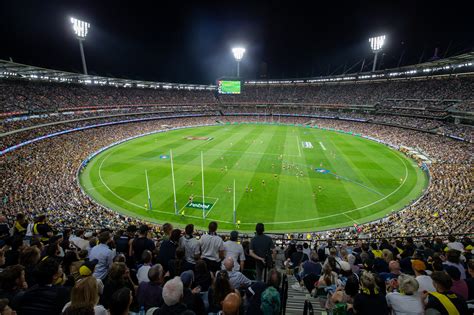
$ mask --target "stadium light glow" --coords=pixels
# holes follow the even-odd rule
[[[87,69],[84,52],[83,45],[83,43],[82,43],[85,39],[88,33],[88,31],[90,27],[90,23],[71,17],[70,21],[73,27],[73,30],[76,36],[79,41],[81,56],[83,67],[84,74],[87,75]]]
[[[240,77],[240,62],[242,59],[246,50],[242,47],[236,47],[232,49],[232,52],[236,61],[237,61],[237,77]]]
[[[383,36],[378,36],[370,38],[369,39],[370,44],[371,48],[375,55],[374,54],[374,59],[372,71],[373,73],[376,69],[376,66],[378,54],[384,46],[386,37],[385,35],[381,35]]]

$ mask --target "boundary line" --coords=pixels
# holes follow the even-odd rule
[[[326,149],[322,142],[320,140],[319,143],[321,147],[325,152],[326,150]]]
[[[301,155],[300,142],[299,136],[298,135],[296,140],[297,140],[298,153],[299,151],[298,157],[299,157],[303,156]]]
[[[272,222],[272,224],[288,224],[306,222],[315,221],[327,218],[343,215],[357,211],[368,207],[378,203],[384,200],[392,195],[398,191],[405,183],[407,179],[408,175],[408,169],[405,161],[398,155],[390,149],[390,152],[396,156],[403,164],[405,168],[405,175],[404,179],[400,185],[392,192],[384,197],[369,204],[357,208],[342,212],[321,217],[308,219],[289,221],[282,221]],[[101,181],[107,189],[114,195],[118,198],[122,200],[141,209],[146,209],[146,208],[124,199],[120,196],[111,190],[108,186],[103,180],[101,173],[101,169],[104,162],[108,157],[114,153],[112,152],[103,159],[99,167],[99,177]],[[255,225],[255,222],[242,222],[241,225]],[[222,223],[232,223],[231,221],[219,220],[215,219],[214,221]],[[151,210],[161,213],[171,214],[173,213],[163,211],[155,210]],[[203,219],[201,217],[189,216],[187,217]]]

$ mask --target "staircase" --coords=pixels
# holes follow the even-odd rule
[[[286,315],[303,315],[304,304],[305,300],[309,300],[312,304],[314,309],[314,315],[325,315],[328,313],[324,309],[320,307],[319,302],[316,298],[311,297],[308,291],[304,288],[300,291],[291,287],[297,282],[294,276],[288,276],[288,297],[286,309]]]

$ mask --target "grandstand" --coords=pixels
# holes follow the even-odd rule
[[[31,231],[51,248],[56,244],[45,239],[66,240],[69,232],[75,234],[68,240],[80,249],[90,249],[89,242],[102,242],[104,228],[115,232],[117,252],[121,238],[130,240],[135,232],[126,233],[128,227],[147,225],[152,229],[152,239],[162,240],[162,247],[180,232],[168,231],[169,220],[149,220],[127,213],[117,212],[91,198],[79,185],[78,172],[83,162],[94,153],[116,142],[160,130],[215,124],[226,126],[238,123],[277,123],[349,131],[387,143],[399,149],[407,147],[428,158],[429,186],[419,199],[398,211],[374,218],[367,223],[346,226],[322,231],[318,229],[290,229],[270,234],[274,242],[287,250],[279,249],[275,259],[277,266],[290,274],[298,265],[306,260],[323,265],[332,264],[332,270],[349,277],[361,267],[374,272],[382,277],[396,277],[401,272],[419,277],[422,270],[413,260],[428,261],[433,272],[439,271],[439,265],[460,267],[466,279],[466,270],[472,274],[474,270],[471,262],[466,269],[466,262],[471,258],[474,210],[472,206],[472,154],[474,103],[474,53],[462,55],[407,67],[336,76],[281,80],[245,81],[240,95],[221,95],[216,93],[216,86],[141,81],[77,74],[14,63],[4,60],[0,61],[1,146],[1,198],[2,226],[14,227],[16,235],[25,236],[27,221],[48,226],[53,234]],[[314,287],[315,281],[307,287],[289,275],[289,282],[294,285],[288,289],[288,279],[283,280],[282,304],[291,291],[287,309],[289,314],[301,313],[305,298],[315,304],[327,296],[321,281]],[[239,231],[247,260],[254,259],[248,248],[254,226]],[[187,222],[203,228],[193,232],[196,237],[203,237],[209,220],[202,222],[197,220]],[[316,250],[306,258],[299,257],[303,242]],[[4,287],[0,297],[6,297],[20,288]],[[228,239],[231,228],[219,228],[218,233]],[[172,222],[176,227],[185,228],[178,215]],[[19,253],[19,246],[9,243],[10,259],[13,251]],[[344,260],[351,269],[346,271],[346,265],[333,265],[337,252],[337,262]],[[132,306],[136,312],[139,308],[136,292]],[[9,273],[14,274],[12,261],[5,264]],[[37,220],[44,212],[48,219],[47,223]],[[324,302],[319,311],[335,307]],[[104,292],[112,287],[110,278],[105,284]],[[23,213],[26,221],[16,220],[18,213]],[[127,268],[116,261],[111,268]],[[31,270],[26,269],[27,281],[31,279]],[[46,256],[61,256],[48,250]],[[165,258],[158,256],[166,271]],[[75,272],[65,269],[66,274],[71,277]],[[447,258],[438,254],[447,249]],[[100,301],[104,306],[113,299],[110,294],[109,301]],[[137,262],[143,258],[135,253]],[[130,252],[122,252],[128,259]]]

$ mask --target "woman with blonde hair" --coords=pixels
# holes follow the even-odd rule
[[[392,310],[392,314],[396,315],[401,314],[407,314],[420,315],[424,314],[424,307],[422,301],[420,297],[417,293],[419,286],[417,281],[414,277],[407,275],[403,274],[398,277],[399,288],[399,292],[392,292],[387,294],[386,298],[388,305]]]
[[[97,280],[93,276],[89,276],[78,280],[72,289],[71,294],[71,301],[67,303],[63,309],[63,314],[76,314],[80,310],[92,312],[96,315],[107,315],[107,311],[102,305],[98,305],[99,299]]]
[[[353,308],[355,314],[363,315],[365,314],[370,315],[374,314],[381,315],[389,315],[389,310],[385,297],[381,294],[380,289],[386,289],[377,287],[375,276],[371,272],[367,271],[363,271],[360,277],[360,291],[354,298],[354,303]]]

